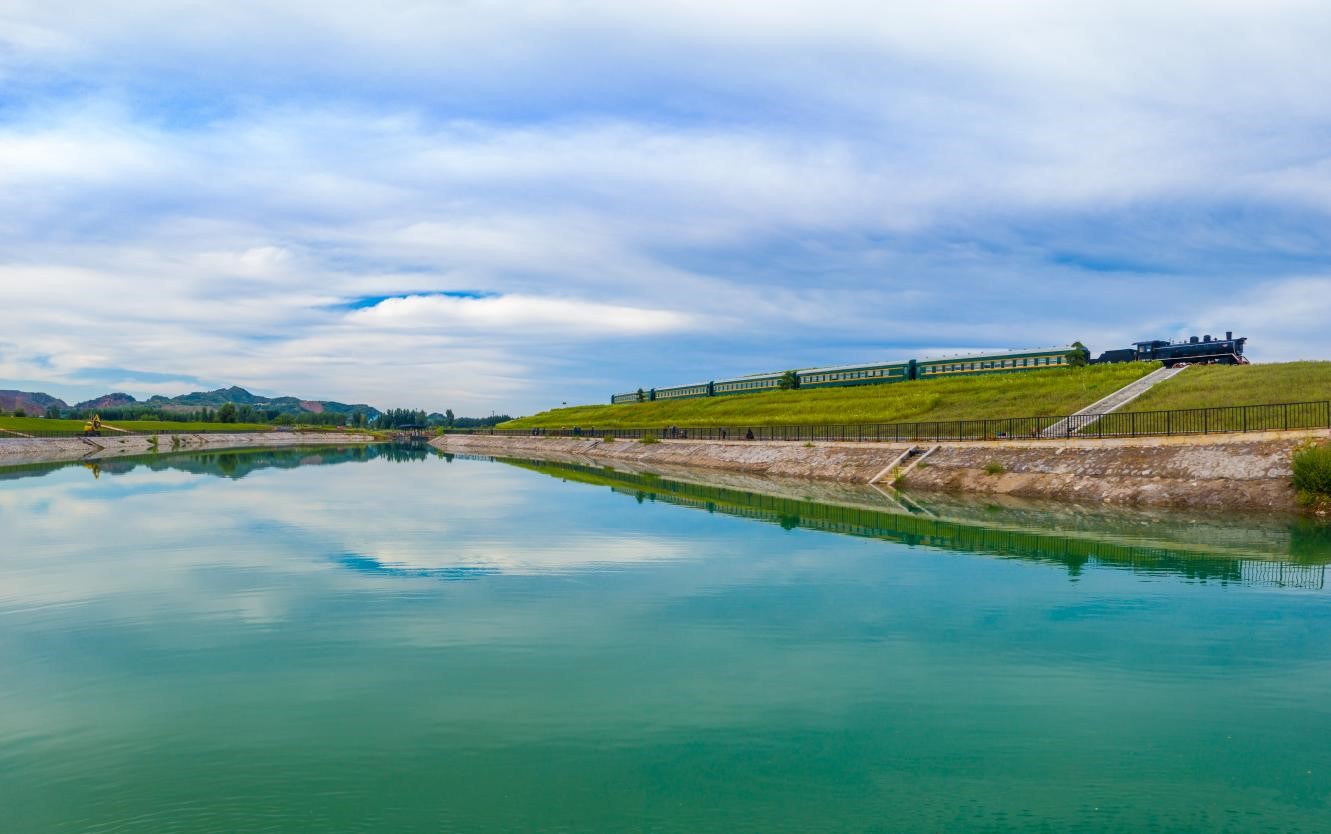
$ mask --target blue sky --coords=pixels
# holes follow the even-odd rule
[[[0,384],[76,399],[114,389],[143,395],[235,384],[263,392],[480,414],[607,399],[610,392],[761,370],[970,350],[1086,342],[1098,351],[1145,338],[1237,330],[1260,362],[1331,355],[1331,11],[1315,2],[947,2],[455,2],[198,2],[48,3],[11,0],[0,8]]]

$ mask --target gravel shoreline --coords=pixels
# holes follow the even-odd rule
[[[254,448],[319,445],[341,445],[374,442],[375,438],[367,434],[332,432],[265,432],[261,433],[104,436],[88,438],[38,438],[0,437],[0,466],[36,463],[110,459],[123,456],[211,449]]]

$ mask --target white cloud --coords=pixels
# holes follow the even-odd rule
[[[553,298],[514,295],[482,298],[414,295],[384,300],[370,307],[352,312],[348,318],[353,325],[397,329],[431,328],[446,332],[452,329],[529,333],[539,338],[553,334],[649,334],[683,330],[692,326],[692,317],[682,313]]]
[[[88,367],[184,375],[287,393],[411,406],[525,410],[623,387],[629,381],[696,377],[689,362],[770,361],[776,366],[855,358],[822,345],[931,344],[1149,337],[1148,326],[1255,327],[1281,296],[1199,312],[1198,293],[1241,294],[1255,282],[1281,283],[1326,272],[1331,185],[1328,157],[1331,15],[1318,3],[966,2],[888,7],[870,2],[413,3],[164,4],[49,4],[19,0],[0,13],[0,73],[15,96],[0,116],[0,334],[0,375],[72,385]],[[1253,341],[1255,355],[1298,352],[1278,332]],[[1325,355],[1329,338],[1309,328],[1298,350]],[[348,299],[407,296],[347,314]],[[436,295],[459,290],[494,294],[478,300]]]
[[[1298,277],[1258,284],[1232,298],[1210,304],[1199,319],[1206,321],[1221,322],[1242,321],[1244,329],[1235,336],[1246,336],[1261,349],[1260,356],[1263,361],[1286,361],[1331,358],[1331,337],[1326,323],[1331,322],[1331,275]],[[1193,333],[1177,333],[1172,336],[1197,335]]]

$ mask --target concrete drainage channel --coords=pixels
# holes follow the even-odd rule
[[[871,485],[876,484],[890,474],[894,480],[904,477],[930,455],[937,451],[941,446],[937,445],[922,451],[920,447],[912,445],[867,482]]]

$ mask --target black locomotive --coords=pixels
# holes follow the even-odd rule
[[[1155,340],[1136,342],[1133,348],[1105,351],[1092,361],[1093,364],[1139,361],[1160,361],[1166,368],[1181,364],[1249,364],[1243,353],[1246,337],[1234,338],[1232,331],[1228,331],[1223,339],[1213,337],[1209,334],[1199,337],[1194,335],[1185,341],[1175,343],[1163,340]]]

